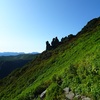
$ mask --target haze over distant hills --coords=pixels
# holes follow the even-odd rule
[[[16,56],[22,54],[38,54],[38,52],[27,53],[21,52],[0,52],[0,56]]]
[[[6,76],[14,70],[18,68],[20,68],[32,60],[36,58],[36,56],[40,55],[39,54],[34,52],[34,53],[27,54],[23,53],[8,52],[7,54],[7,52],[2,54],[4,56],[0,56],[0,79],[5,77]],[[9,56],[10,55],[12,56]]]

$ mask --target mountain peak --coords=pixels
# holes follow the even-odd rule
[[[96,18],[95,18],[89,21],[82,29],[78,34],[84,33],[92,31],[98,26],[100,26],[100,17]]]

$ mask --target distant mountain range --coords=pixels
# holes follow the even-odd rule
[[[35,52],[30,54],[21,53],[17,53],[9,52],[7,53],[3,53],[2,55],[4,56],[0,56],[0,79],[3,78],[9,74],[14,70],[18,68],[20,68],[32,60],[36,58],[39,54],[35,54]],[[10,55],[12,56],[9,56]]]
[[[38,54],[38,52],[27,53],[21,52],[0,52],[0,56],[16,56],[22,54]]]

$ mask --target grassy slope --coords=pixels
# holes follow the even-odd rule
[[[38,57],[33,61],[20,70],[16,70],[10,75],[4,79],[0,81],[0,100],[32,100],[33,98],[37,98],[40,93],[46,89],[48,90],[46,96],[46,100],[62,100],[60,99],[64,97],[61,93],[63,87],[69,86],[75,93],[79,93],[83,95],[86,95],[94,99],[94,100],[98,100],[100,97],[99,95],[100,91],[100,25],[99,25],[93,29],[89,32],[87,31],[83,34],[79,34],[68,42],[62,43],[59,47],[54,50],[44,52]],[[56,96],[58,92],[59,96]],[[53,92],[55,91],[53,90],[59,90],[57,91]],[[59,86],[60,90],[58,88]]]

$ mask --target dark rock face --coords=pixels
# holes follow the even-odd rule
[[[80,32],[77,34],[82,34],[83,33],[92,31],[94,29],[98,26],[100,26],[100,17],[96,18],[95,18],[89,21],[86,25],[87,26],[84,26]]]

